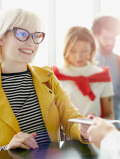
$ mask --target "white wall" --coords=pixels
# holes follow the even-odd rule
[[[46,34],[45,39],[40,45],[40,47],[37,55],[35,59],[33,64],[39,66],[55,64],[59,65],[63,64],[63,56],[62,58],[63,47],[64,37],[66,32],[69,27],[76,25],[84,26],[90,29],[91,27],[92,21],[96,14],[103,13],[101,14],[106,14],[118,16],[120,17],[119,0],[0,0],[0,8],[4,8],[19,7],[29,10],[31,10],[40,16],[44,24],[44,30]],[[115,48],[115,52],[119,54],[120,52],[120,44],[119,46],[120,41],[120,37],[119,37],[116,44],[117,44]]]

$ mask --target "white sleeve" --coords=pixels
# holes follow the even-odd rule
[[[106,97],[113,96],[114,94],[113,86],[112,82],[105,82],[104,85],[104,89],[101,95],[101,97],[105,98]]]
[[[100,147],[101,154],[104,159],[120,159],[120,132],[116,131],[117,132],[110,132],[102,141]]]

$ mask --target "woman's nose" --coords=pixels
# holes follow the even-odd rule
[[[35,44],[34,43],[32,36],[30,35],[26,42],[27,44],[31,45]]]

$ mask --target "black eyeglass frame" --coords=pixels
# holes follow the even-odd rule
[[[28,40],[30,36],[32,37],[33,41],[35,44],[39,44],[43,41],[45,37],[45,33],[43,32],[38,32],[30,33],[25,29],[17,27],[12,27],[14,28],[10,28],[7,32],[12,30],[13,31],[15,36],[18,40],[23,42]],[[21,29],[27,32],[29,36],[28,35],[27,39],[23,40],[18,39],[18,37],[16,35],[16,31],[17,29]],[[37,33],[42,33],[43,35],[43,36],[42,40],[38,43],[35,42],[33,36],[33,35]]]

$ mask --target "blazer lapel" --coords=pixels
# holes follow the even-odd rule
[[[45,124],[46,122],[46,121],[49,109],[51,105],[55,95],[51,90],[51,89],[46,86],[46,83],[49,79],[52,74],[52,72],[38,67],[31,67],[29,64],[28,67],[32,74],[33,80],[34,85],[35,89],[38,99],[42,114],[44,122]]]
[[[0,118],[10,126],[16,133],[20,131],[21,131],[17,120],[13,112],[8,100],[2,87],[1,72],[1,64],[0,66]]]

